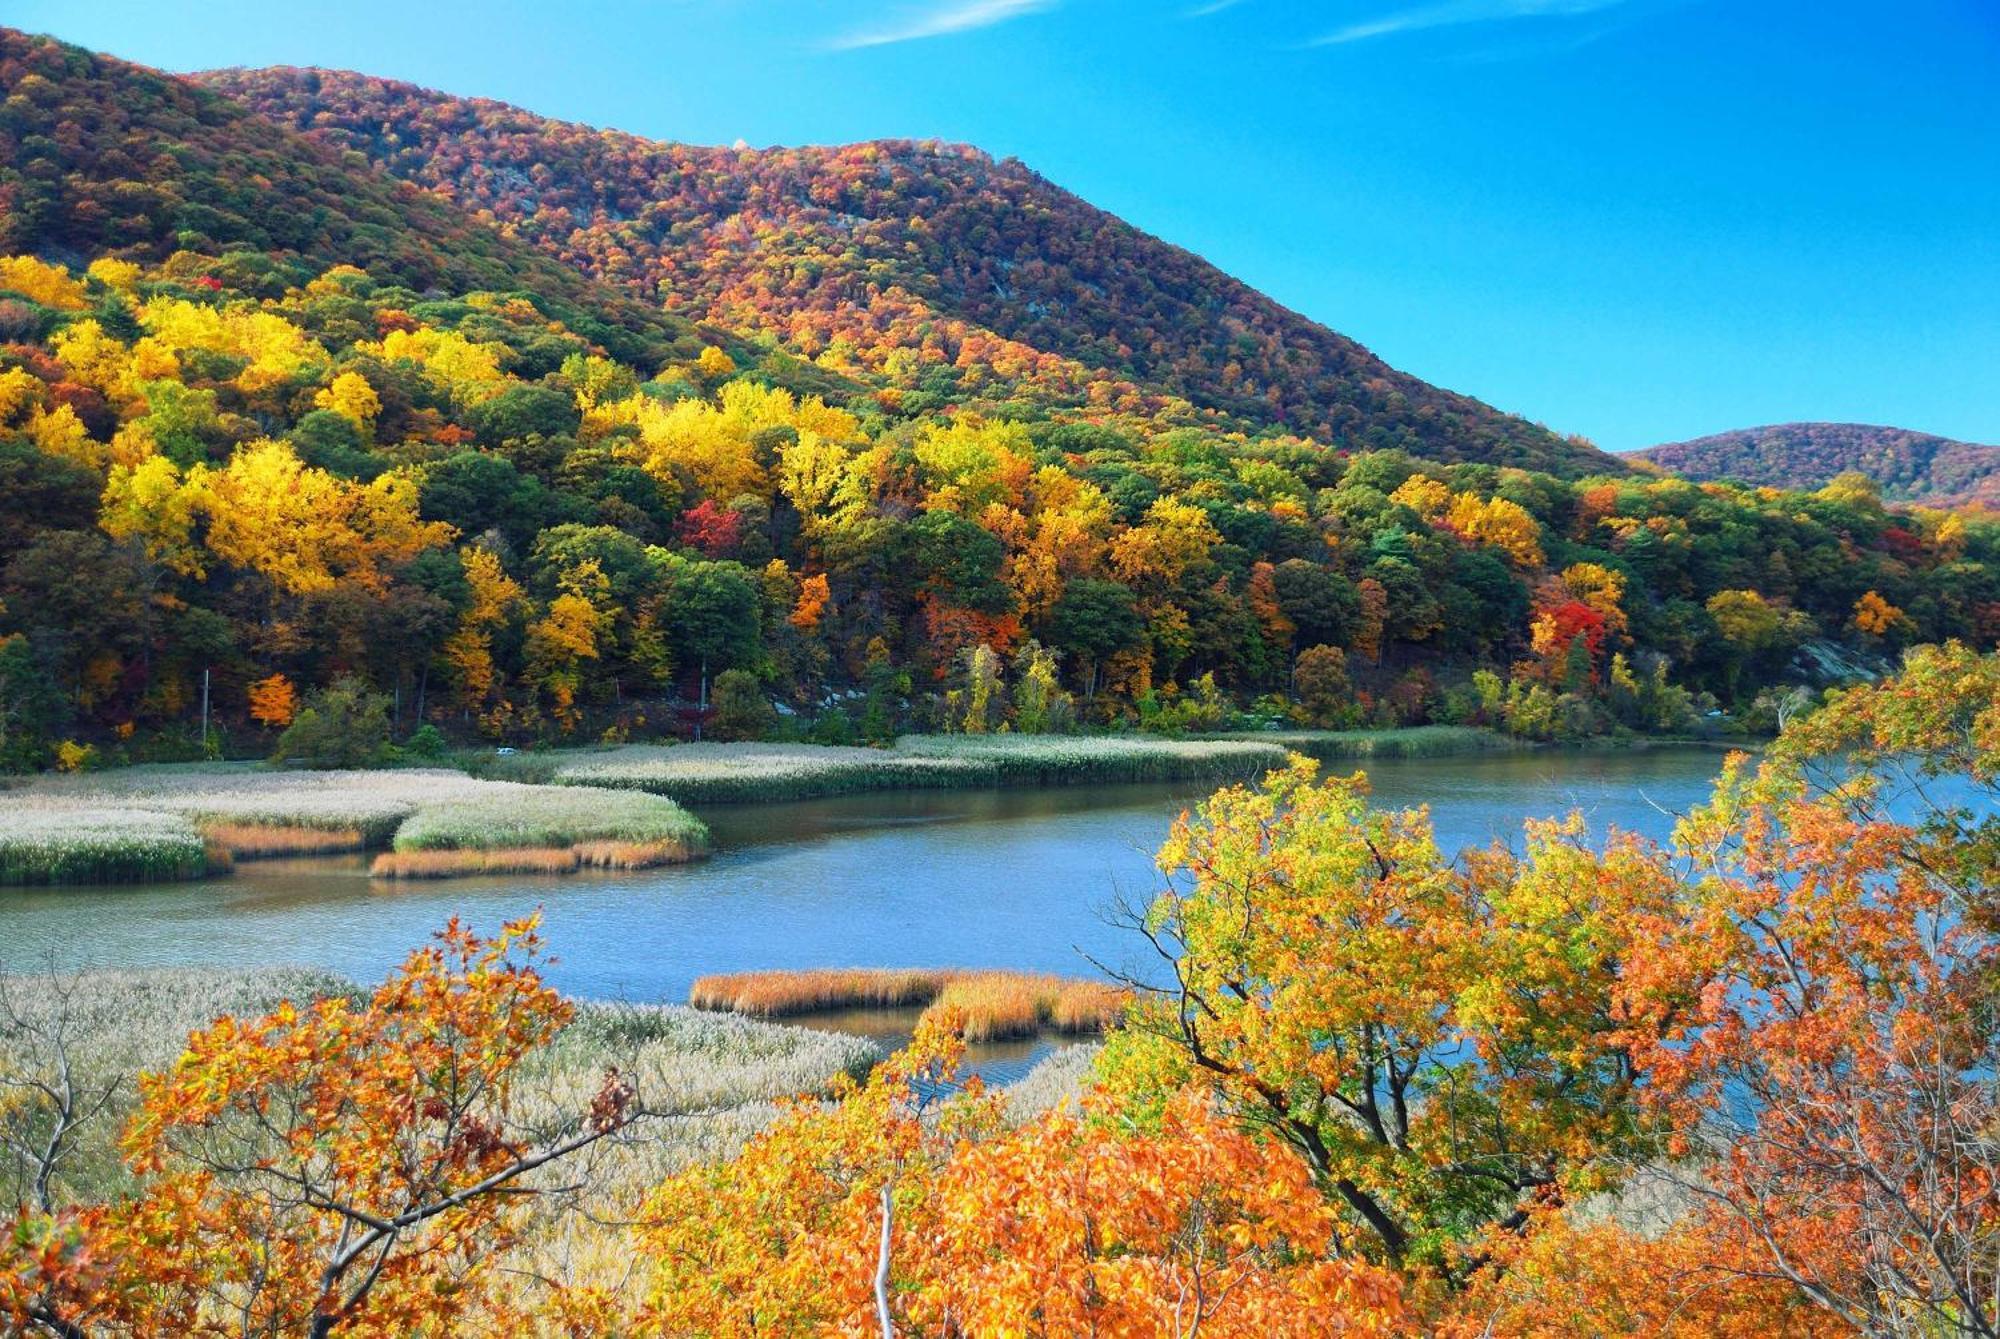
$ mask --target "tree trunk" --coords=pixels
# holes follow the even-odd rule
[[[874,1291],[878,1321],[882,1339],[896,1339],[889,1305],[888,1288],[890,1275],[892,1223],[893,1206],[890,1185],[885,1181],[880,1193],[882,1216],[878,1258],[874,1280]]]

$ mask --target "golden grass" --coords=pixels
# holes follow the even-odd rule
[[[1131,992],[1106,982],[1086,980],[1065,980],[1049,1005],[1046,1026],[1061,1033],[1078,1034],[1101,1032],[1119,1020],[1131,998]]]
[[[1129,995],[1109,983],[1041,974],[988,970],[852,969],[753,972],[704,976],[694,983],[689,1000],[696,1008],[731,1011],[761,1017],[788,1017],[867,1007],[927,1007],[927,1011],[952,1011],[967,1039],[976,1042],[1030,1036],[1045,1030],[1076,1034],[1100,1032],[1119,1019]]]
[[[337,854],[365,850],[369,843],[361,828],[319,828],[302,826],[224,822],[199,824],[202,833],[209,842],[226,850],[236,859],[246,859]]]
[[[583,867],[615,870],[638,869],[689,862],[699,857],[700,851],[688,842],[675,839],[653,841],[594,840],[575,843],[572,849]]]
[[[863,1007],[897,1007],[929,1004],[943,987],[947,973],[932,970],[855,968],[752,972],[708,975],[694,981],[689,1002],[696,1008],[739,1013],[759,1017],[785,1017]]]
[[[395,879],[436,879],[485,874],[573,874],[582,864],[577,850],[569,848],[502,848],[498,849],[445,849],[383,852],[376,857],[370,868],[371,877]]]
[[[619,870],[641,869],[690,861],[700,856],[700,849],[680,839],[638,842],[607,840],[580,842],[568,847],[443,848],[387,851],[376,856],[369,871],[372,877],[390,879],[437,879],[483,875],[520,874],[561,875],[584,869]]]

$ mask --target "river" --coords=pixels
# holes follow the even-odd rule
[[[377,979],[454,913],[483,929],[543,907],[553,983],[581,997],[682,1002],[695,976],[715,971],[845,965],[982,966],[1087,974],[1086,954],[1114,965],[1139,962],[1134,936],[1109,924],[1104,911],[1117,897],[1142,902],[1158,883],[1151,857],[1178,808],[1199,796],[1189,787],[1145,786],[885,793],[797,803],[707,810],[717,854],[696,865],[631,873],[394,883],[370,881],[362,859],[242,863],[233,876],[194,883],[116,888],[0,889],[0,970],[181,965],[315,965],[363,982]],[[1664,838],[1676,813],[1704,798],[1723,755],[1710,749],[1489,753],[1366,764],[1379,804],[1429,804],[1445,849],[1518,837],[1522,819],[1581,808],[1599,833],[1609,824]]]

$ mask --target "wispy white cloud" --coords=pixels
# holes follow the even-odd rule
[[[1234,8],[1246,0],[1206,0],[1189,9],[1184,16],[1190,19],[1206,17]]]
[[[828,44],[834,50],[848,50],[887,45],[948,35],[988,27],[1030,14],[1054,8],[1058,0],[952,0],[908,15],[884,27],[859,30],[834,39]]]
[[[1440,0],[1436,3],[1401,9],[1370,20],[1356,22],[1317,37],[1308,44],[1315,46],[1338,45],[1415,31],[1479,23],[1490,23],[1516,19],[1571,17],[1599,12],[1624,4],[1628,0]]]

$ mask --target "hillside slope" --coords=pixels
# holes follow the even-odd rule
[[[1753,484],[1792,488],[1817,488],[1841,473],[1858,472],[1876,481],[1889,499],[1940,505],[1978,504],[2000,508],[2000,446],[1979,445],[1893,427],[1835,423],[1791,423],[1739,430],[1651,448],[1634,454],[1673,472],[1698,480],[1727,478]]]
[[[1593,449],[1397,371],[1353,341],[1295,314],[1202,261],[1057,188],[1019,163],[939,142],[886,141],[827,148],[740,150],[662,142],[543,118],[503,104],[343,72],[276,69],[216,71],[196,77],[292,127],[380,162],[392,173],[482,211],[550,254],[700,318],[775,334],[806,352],[888,376],[922,409],[955,402],[1016,400],[1158,412],[1184,400],[1205,418],[1309,434],[1347,448],[1400,447],[1430,458],[1551,468],[1565,474],[1618,471],[1618,463]]]
[[[270,261],[300,260],[319,268],[343,262],[420,292],[490,290],[532,293],[580,332],[607,341],[628,359],[658,357],[693,338],[689,323],[586,277],[431,194],[394,180],[353,155],[303,137],[185,80],[43,37],[0,28],[0,222],[0,254],[27,253],[70,263],[108,253],[157,262],[180,249],[215,255],[260,251],[262,258],[243,256],[245,282]]]

